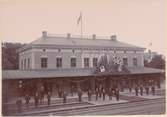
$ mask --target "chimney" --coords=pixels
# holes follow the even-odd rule
[[[92,37],[94,39],[96,39],[96,34],[93,34]]]
[[[47,31],[43,31],[42,33],[42,37],[45,38],[47,37]]]
[[[110,37],[112,41],[117,41],[117,39],[116,35],[111,35],[111,37]]]
[[[71,35],[70,33],[67,33],[67,37],[68,39],[72,36]]]

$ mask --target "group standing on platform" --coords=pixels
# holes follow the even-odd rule
[[[88,101],[92,101],[93,94],[95,96],[95,100],[97,101],[102,98],[103,101],[105,101],[107,95],[109,98],[109,100],[112,100],[114,96],[116,100],[119,101],[120,97],[120,91],[118,87],[113,88],[111,87],[107,89],[100,85],[99,87],[95,87],[95,89],[94,91],[89,88],[86,92],[87,92]],[[39,104],[43,104],[45,95],[46,95],[47,101],[47,105],[50,105],[51,103],[52,92],[48,90],[49,91],[45,92],[43,86],[40,91],[36,91],[33,96],[33,99],[28,93],[24,95],[25,103],[27,109],[29,108],[30,104],[31,97],[33,100],[34,98],[34,105],[36,109],[39,105]],[[135,93],[135,96],[139,96],[139,95],[143,96],[144,91],[146,94],[146,95],[150,95],[149,94],[151,90],[152,95],[155,95],[155,87],[153,84],[151,87],[147,85],[145,86],[141,85],[141,86],[136,85],[134,89]],[[68,94],[67,92],[62,90],[58,90],[58,96],[63,99],[63,102],[64,104],[67,103],[67,98]],[[19,99],[16,101],[17,109],[18,107],[18,112],[21,112],[23,103],[22,102],[21,98],[17,98]],[[79,88],[77,92],[78,97],[78,101],[81,102],[82,102],[82,98],[83,92],[81,88]],[[129,92],[132,93],[132,87],[129,87]]]
[[[141,85],[140,88],[137,86],[135,88],[135,95],[138,96],[140,92],[141,97],[142,95],[143,97],[143,93],[144,91],[142,90],[146,89],[145,90],[146,95],[149,95],[150,91],[150,87],[149,86],[145,86],[145,88],[143,88]],[[155,86],[151,86],[151,91],[152,95],[155,95]],[[130,91],[130,93],[131,93],[131,92]]]

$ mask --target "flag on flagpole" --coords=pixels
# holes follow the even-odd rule
[[[100,66],[100,72],[105,72],[105,67],[104,66]]]
[[[81,23],[82,17],[82,12],[80,12],[80,15],[77,21],[77,25],[79,25],[80,21]]]
[[[149,46],[152,46],[152,43],[149,43]]]

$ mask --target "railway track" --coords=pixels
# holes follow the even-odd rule
[[[116,104],[100,105],[96,106],[94,105],[75,107],[59,109],[51,109],[44,111],[39,111],[30,113],[26,113],[22,114],[23,116],[27,115],[31,116],[32,115],[39,115],[37,116],[44,115],[51,115],[49,114],[54,115],[87,115],[99,112],[101,113],[103,111],[111,111],[116,113],[114,114],[118,114],[121,114],[121,110],[123,110],[127,108],[136,108],[141,106],[157,104],[160,104],[161,107],[163,103],[164,105],[165,103],[165,99],[163,98],[159,99],[153,99],[140,101],[128,102]],[[127,111],[123,112],[126,113],[126,112]],[[128,115],[128,110],[127,113]],[[113,115],[114,113],[112,113]]]
[[[19,113],[15,113],[17,112],[17,108],[14,112],[11,111],[7,114],[9,115],[21,115],[19,114],[23,115],[21,113],[22,113],[26,114],[25,113],[29,114],[27,113],[33,113],[35,110],[35,112],[39,112],[51,109],[64,109],[74,107],[78,107],[92,105],[92,104],[85,102],[71,102],[73,103],[59,104],[54,104],[50,105],[40,106],[37,108],[33,107],[33,108],[26,109],[22,109],[22,111],[23,112]]]
[[[77,98],[72,98],[67,100],[68,103],[64,104],[63,105],[62,99],[58,100],[52,100],[52,104],[48,106],[45,100],[45,103],[41,104],[40,104],[38,108],[35,108],[33,103],[31,103],[29,109],[27,109],[25,105],[23,105],[22,112],[22,114],[18,114],[16,113],[17,109],[15,104],[8,105],[7,111],[7,115],[42,115],[48,115],[51,113],[54,115],[78,115],[88,113],[92,114],[95,112],[108,110],[108,109],[116,107],[115,104],[101,105],[94,105],[87,102],[83,102],[79,103]],[[138,104],[138,102],[142,102],[142,101],[147,103],[146,101],[150,102],[152,100],[159,100],[159,99],[148,99],[135,96],[130,96],[120,95],[120,99],[126,100],[130,101],[128,102],[117,104],[116,105],[122,106],[122,104],[126,107],[128,107],[129,104],[132,103]],[[159,90],[161,91],[156,91],[156,95],[160,95],[162,96],[165,94],[165,90]],[[87,99],[87,97],[85,97],[83,98]],[[161,99],[160,100],[165,100],[163,99]],[[84,111],[85,109],[86,111],[86,112]],[[91,112],[88,111],[92,110],[91,111]],[[163,97],[165,98],[165,96]],[[160,106],[162,106],[161,104]],[[131,113],[133,113],[132,111]],[[6,113],[5,114],[6,116]]]
[[[153,100],[156,102],[145,102],[143,103],[142,101],[142,103],[133,105],[129,104],[128,106],[124,107],[123,106],[116,108],[107,108],[103,110],[97,111],[92,111],[89,113],[90,112],[84,113],[79,113],[82,115],[132,115],[137,114],[141,115],[148,114],[161,114],[165,113],[165,101],[159,101],[155,100],[157,101]]]
[[[79,103],[77,98],[70,98],[72,99],[67,99],[67,103],[65,104],[63,103],[63,99],[56,100],[52,100],[51,103],[51,105],[47,105],[47,101],[46,100],[41,104],[38,105],[38,108],[35,108],[34,102],[32,100],[31,103],[29,104],[29,108],[28,109],[24,103],[22,106],[22,112],[34,110],[45,108],[49,108],[54,106],[59,107],[62,105],[68,105],[73,104],[77,103],[75,104]],[[16,113],[17,112],[17,108],[16,104],[7,104],[2,107],[5,108],[8,115],[9,112],[10,113]]]
[[[148,100],[150,101],[146,100],[145,101],[129,102],[123,103],[112,105],[100,106],[93,108],[89,108],[91,109],[85,110],[75,111],[70,114],[67,115],[91,115],[93,112],[95,116],[96,114],[97,116],[97,111],[99,115],[103,115],[102,114],[103,111],[107,112],[105,111],[110,111],[113,113],[109,113],[112,115],[113,114],[115,115],[125,113],[126,115],[126,113],[125,109],[132,108],[138,108],[140,106],[151,105],[159,103],[161,106],[161,104],[165,104],[165,100],[160,99],[156,100],[158,99],[154,100],[156,99],[152,100]],[[59,113],[58,116],[59,114],[61,115],[63,114]],[[63,115],[66,115],[64,112]],[[58,114],[54,114],[52,115],[56,115]]]

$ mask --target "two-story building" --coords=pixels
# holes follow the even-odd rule
[[[91,88],[93,92],[97,86],[101,83],[106,87],[112,87],[115,83],[120,87],[124,87],[123,83],[129,86],[139,85],[140,84],[144,85],[153,84],[157,84],[160,88],[160,80],[161,74],[165,71],[156,69],[144,67],[144,52],[145,48],[138,47],[133,45],[122,42],[117,39],[116,35],[112,35],[110,38],[98,37],[95,34],[90,37],[81,36],[74,36],[68,33],[67,36],[57,35],[52,35],[48,34],[44,30],[41,37],[20,49],[19,52],[19,70],[6,70],[2,71],[3,81],[3,96],[5,99],[11,96],[13,96],[21,92],[23,92],[18,90],[22,88],[24,89],[22,96],[25,93],[38,90],[40,86],[44,86],[48,91],[48,86],[52,93],[57,94],[57,91],[62,90],[67,90],[69,93],[73,88],[77,89],[78,86],[82,88],[84,92],[89,88]],[[103,55],[107,55],[108,60],[112,60],[114,56],[115,57],[119,58],[122,64],[126,66],[129,72],[124,74],[113,74],[111,73],[95,74],[93,70],[97,67],[98,63]]]
[[[115,35],[111,36],[111,39],[97,39],[95,34],[91,37],[93,38],[84,38],[73,37],[72,38],[70,34],[67,34],[67,37],[61,37],[49,35],[44,30],[42,37],[34,41],[21,49],[20,50],[19,56],[20,66],[19,65],[20,70],[50,69],[69,68],[91,68],[96,67],[99,60],[102,55],[106,54],[110,56],[116,56],[120,58],[128,67],[142,67],[144,66],[143,61],[143,56],[145,48],[143,48],[124,43],[117,40]]]

